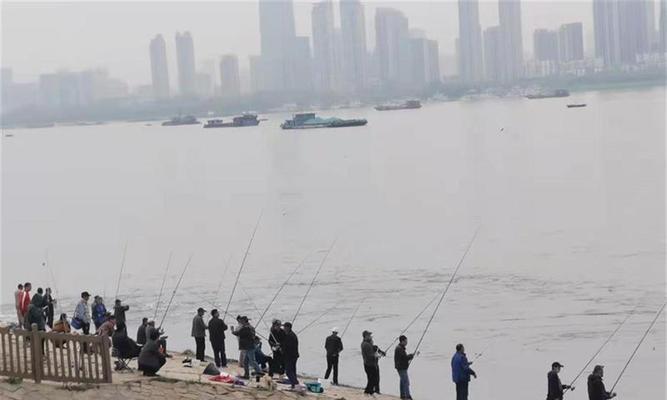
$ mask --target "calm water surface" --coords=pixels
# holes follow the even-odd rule
[[[83,290],[105,295],[110,305],[115,294],[124,245],[129,244],[119,295],[130,305],[129,324],[133,332],[142,316],[152,316],[169,253],[173,252],[166,292],[170,294],[190,253],[194,258],[164,324],[173,349],[193,348],[189,325],[197,307],[225,306],[253,226],[262,212],[260,225],[230,309],[256,319],[287,275],[306,256],[305,264],[275,303],[268,315],[289,321],[332,241],[338,239],[296,323],[297,331],[333,305],[337,306],[301,335],[300,371],[321,375],[325,368],[323,341],[332,326],[344,327],[360,300],[364,302],[345,336],[340,381],[358,386],[364,383],[359,347],[362,329],[374,331],[377,345],[385,347],[446,284],[475,228],[481,226],[479,235],[410,369],[414,398],[432,400],[453,397],[449,361],[457,342],[465,343],[469,354],[484,353],[474,364],[480,378],[471,383],[471,399],[530,400],[546,396],[546,374],[553,360],[564,363],[563,381],[569,381],[628,312],[639,304],[637,311],[599,357],[611,385],[665,295],[665,88],[638,91],[577,93],[568,99],[509,99],[429,104],[418,110],[380,113],[368,108],[321,114],[368,118],[367,127],[305,131],[281,131],[278,126],[286,115],[271,115],[260,126],[240,129],[202,129],[197,126],[169,127],[132,123],[10,131],[15,137],[2,137],[2,298],[4,319],[12,317],[11,297],[16,282],[28,280],[39,286],[55,286],[64,312],[72,313],[77,293]],[[616,389],[624,399],[665,399],[665,320],[663,315]],[[398,379],[390,356],[381,361],[381,388],[388,393],[398,393]],[[407,333],[414,347],[430,315],[430,309]],[[569,399],[585,399],[585,376]],[[567,102],[587,102],[588,108],[566,109]],[[236,356],[234,340],[226,340],[230,355]]]

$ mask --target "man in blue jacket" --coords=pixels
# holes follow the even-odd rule
[[[477,378],[476,373],[469,366],[473,363],[468,361],[463,344],[457,344],[456,348],[456,352],[452,358],[451,362],[452,372],[452,377],[453,381],[456,385],[457,400],[468,400],[468,386],[471,375]]]

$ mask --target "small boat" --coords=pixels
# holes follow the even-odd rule
[[[202,127],[207,128],[217,128],[236,127],[257,126],[261,121],[256,114],[248,113],[233,118],[231,122],[225,122],[221,119],[214,119],[208,120],[206,124]]]
[[[418,109],[422,107],[420,101],[416,100],[409,100],[401,104],[389,104],[374,106],[375,110],[380,111],[400,110],[409,109]]]
[[[170,121],[166,121],[162,123],[162,126],[170,126],[189,125],[200,124],[200,120],[199,122],[194,116],[188,115],[187,116],[181,117],[182,116],[173,117]]]
[[[567,104],[567,108],[578,108],[585,107],[588,105],[585,103],[574,103],[572,104]]]
[[[367,119],[343,119],[335,117],[327,118],[323,118],[317,117],[315,113],[301,113],[299,114],[295,114],[291,120],[287,120],[281,124],[281,129],[303,129],[326,128],[336,128],[358,126],[363,126],[367,124]]]
[[[559,97],[566,97],[570,96],[570,94],[568,90],[564,89],[555,89],[557,90],[547,92],[543,92],[535,94],[530,94],[525,96],[526,98],[531,99],[539,99]]]

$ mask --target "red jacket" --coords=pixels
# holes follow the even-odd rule
[[[20,311],[22,315],[26,315],[30,304],[31,299],[30,294],[28,291],[22,291],[24,292],[20,295],[22,296],[19,303],[20,307]]]

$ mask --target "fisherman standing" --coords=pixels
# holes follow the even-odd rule
[[[236,330],[232,326],[232,334],[238,337],[240,356],[240,360],[244,360],[242,366],[244,370],[243,379],[250,379],[250,374],[249,370],[252,366],[255,375],[262,375],[262,372],[257,362],[255,355],[255,330],[250,324],[247,316],[238,316],[237,319],[239,325]]]
[[[371,395],[375,393],[380,393],[379,388],[380,375],[379,374],[379,365],[378,360],[385,354],[373,344],[372,332],[364,330],[362,333],[363,340],[361,344],[361,349],[365,371],[367,378],[367,384],[364,393]]]
[[[207,327],[203,319],[205,311],[201,306],[197,311],[197,315],[193,318],[191,336],[194,337],[196,344],[196,359],[201,361],[205,361],[205,331]]]
[[[25,319],[28,312],[28,308],[31,302],[30,290],[31,290],[31,282],[26,282],[23,287],[23,291],[20,296],[19,307],[20,314],[22,323],[25,329],[30,329],[30,327],[26,326]]]
[[[140,345],[144,345],[146,343],[147,339],[146,328],[148,325],[148,318],[143,316],[141,325],[138,328],[136,338],[136,343]]]
[[[395,369],[397,370],[400,380],[400,399],[412,400],[410,392],[410,385],[408,373],[409,364],[417,353],[408,354],[406,350],[407,343],[408,341],[406,336],[402,335],[399,338],[399,344],[396,346],[394,356]]]
[[[218,368],[227,367],[227,362],[225,350],[225,332],[228,328],[222,319],[219,318],[219,313],[217,309],[215,309],[211,311],[212,318],[209,320],[208,325],[210,340],[214,355],[215,363]]]
[[[469,367],[473,362],[469,362],[465,353],[465,347],[461,344],[457,344],[456,348],[456,352],[452,358],[451,363],[453,381],[456,385],[457,400],[468,400],[468,387],[471,375],[477,378],[476,373]]]
[[[91,321],[90,310],[88,306],[88,301],[90,297],[89,292],[85,291],[81,293],[81,299],[76,307],[72,318],[78,320],[77,326],[78,324],[82,330],[84,334],[88,335],[90,332],[90,323]]]
[[[15,307],[17,315],[17,320],[19,327],[23,327],[23,316],[21,312],[21,302],[23,294],[24,288],[23,284],[19,283],[17,287],[17,289],[14,294],[15,298]]]
[[[283,340],[282,345],[285,367],[285,372],[290,382],[292,390],[299,384],[297,376],[297,361],[299,357],[298,344],[298,338],[292,329],[292,324],[289,322],[285,322],[283,326],[285,332],[285,336]]]
[[[342,340],[338,335],[338,328],[333,328],[331,335],[326,338],[325,344],[327,364],[327,368],[325,374],[324,379],[328,379],[333,368],[333,384],[338,386],[338,369],[339,355],[343,348]]]
[[[596,365],[593,370],[592,374],[588,376],[588,380],[587,382],[588,388],[588,392],[589,400],[607,400],[616,397],[616,393],[612,392],[607,392],[602,379],[604,374],[603,367],[602,365]]]
[[[281,376],[284,374],[284,365],[283,354],[281,344],[284,338],[285,334],[284,330],[282,328],[282,324],[280,320],[277,319],[273,320],[269,335],[268,341],[272,351],[272,360],[269,364],[269,376],[272,377],[276,373]]]
[[[45,290],[44,300],[45,308],[46,325],[52,329],[54,321],[54,308],[57,300],[52,297],[52,290],[48,286]]]
[[[546,400],[563,400],[564,390],[570,389],[574,390],[574,388],[569,385],[564,385],[562,384],[558,375],[564,366],[558,362],[553,362],[551,371],[548,374],[548,392]]]
[[[120,298],[115,300],[114,311],[114,316],[117,323],[122,323],[124,326],[126,322],[126,317],[125,312],[129,310],[129,306],[127,305],[123,305],[122,306]]]
[[[107,310],[104,304],[102,297],[96,295],[93,302],[92,307],[92,319],[96,330],[100,328],[100,326],[104,323]]]

